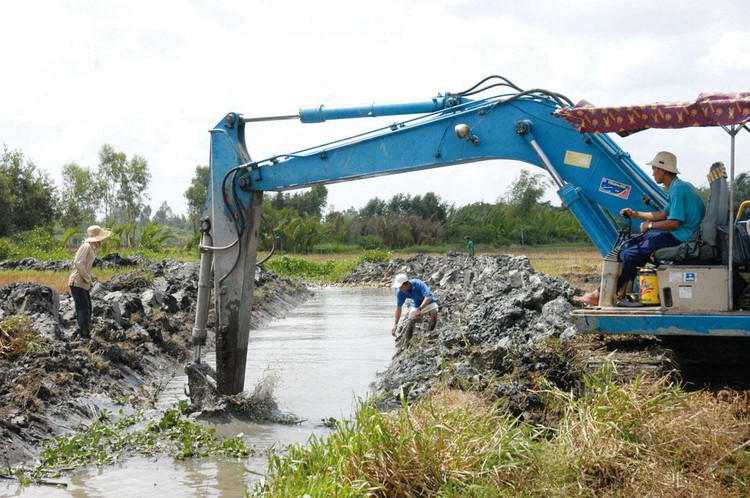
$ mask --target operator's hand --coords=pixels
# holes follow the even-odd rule
[[[395,336],[396,334],[397,325],[393,325],[395,326],[393,327],[391,332],[392,336],[396,337]]]
[[[421,316],[422,312],[421,308],[419,307],[417,307],[415,311],[417,316]]]
[[[635,211],[634,211],[630,208],[625,208],[620,211],[621,216],[622,216],[627,219],[631,218],[635,218]]]
[[[647,221],[643,221],[640,225],[640,231],[641,233],[645,233],[649,231],[649,222]]]

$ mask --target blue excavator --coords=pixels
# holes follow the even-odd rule
[[[707,251],[686,250],[671,259],[657,261],[654,272],[659,291],[658,304],[621,308],[614,301],[618,250],[630,239],[629,221],[619,214],[626,206],[638,211],[656,211],[667,205],[667,195],[607,133],[582,132],[561,115],[575,106],[566,96],[542,89],[523,90],[505,78],[494,75],[461,92],[440,94],[427,100],[339,107],[318,106],[301,108],[296,116],[246,117],[236,112],[225,115],[211,131],[209,213],[202,221],[199,291],[193,339],[198,363],[204,341],[212,285],[215,298],[216,328],[217,387],[222,394],[236,394],[244,390],[244,379],[264,193],[488,160],[517,160],[547,171],[563,205],[573,213],[604,258],[599,305],[573,311],[573,320],[583,333],[750,337],[750,313],[742,308],[737,290],[744,287],[746,260],[727,257],[746,234],[726,227],[735,224],[727,200],[727,176],[724,169],[715,165],[711,172],[711,199],[708,210],[713,216]],[[303,123],[323,123],[330,120],[404,115],[404,120],[334,142],[253,161],[246,146],[245,133],[247,123],[295,118]],[[734,151],[734,135],[746,125],[741,120],[730,127]]]

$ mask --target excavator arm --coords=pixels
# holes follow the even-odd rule
[[[240,165],[244,170],[239,181],[244,191],[275,191],[305,187],[321,183],[331,183],[494,159],[517,160],[545,169],[556,185],[562,202],[573,212],[602,255],[611,250],[619,231],[619,211],[625,207],[653,211],[665,205],[666,198],[662,190],[606,135],[582,134],[552,113],[563,105],[558,96],[538,91],[473,101],[437,98],[419,105],[415,103],[390,104],[328,109],[322,106],[300,110],[302,122],[320,122],[331,119],[413,113],[417,109],[436,109],[430,113],[358,136],[316,147],[254,162],[244,153],[244,162],[236,162],[243,155],[235,153],[234,149],[245,151],[240,128],[229,146],[229,157],[212,155],[212,165],[218,174]],[[228,128],[227,121],[242,129],[245,121],[240,115],[230,114],[215,129]],[[436,102],[452,102],[441,109]],[[460,182],[460,169],[456,169],[457,181]]]
[[[255,161],[251,159],[245,144],[245,123],[259,120],[232,113],[225,116],[211,131],[210,184],[210,213],[203,226],[201,281],[194,339],[200,359],[200,347],[205,341],[205,327],[212,262],[216,304],[217,382],[220,391],[226,394],[236,394],[244,389],[244,376],[263,193],[482,161],[503,159],[519,161],[545,169],[555,183],[560,200],[576,217],[603,256],[615,245],[624,223],[618,212],[627,206],[641,211],[661,209],[666,203],[666,195],[634,162],[623,150],[606,135],[580,133],[553,112],[571,103],[563,96],[542,90],[520,91],[473,101],[462,94],[439,96],[425,101],[332,108],[321,106],[301,109],[298,118],[306,123],[373,116],[406,115],[409,119],[359,135],[323,145]],[[455,168],[456,182],[461,182],[461,169]]]

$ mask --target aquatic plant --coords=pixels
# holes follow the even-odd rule
[[[81,427],[78,431],[53,438],[44,442],[41,454],[33,468],[18,467],[12,473],[23,483],[29,483],[36,479],[59,476],[61,468],[67,470],[88,465],[111,465],[121,460],[125,455],[132,454],[152,455],[165,454],[178,459],[216,455],[232,458],[248,458],[254,451],[246,445],[242,434],[230,438],[218,437],[214,431],[186,418],[187,401],[182,400],[166,410],[159,419],[147,420],[143,411],[127,415],[121,410],[116,417],[106,411],[102,412],[97,422]]]

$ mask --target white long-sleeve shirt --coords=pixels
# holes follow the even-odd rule
[[[90,271],[96,257],[96,252],[89,242],[84,242],[79,248],[76,253],[73,262],[73,268],[68,281],[68,286],[74,286],[89,290],[94,279]]]

